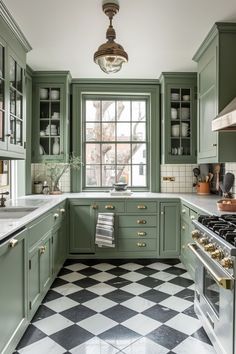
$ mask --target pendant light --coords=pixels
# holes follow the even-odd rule
[[[119,44],[115,42],[116,34],[112,24],[113,17],[118,13],[119,9],[119,4],[115,1],[110,0],[104,2],[102,7],[104,12],[108,17],[110,21],[110,24],[107,30],[106,34],[107,42],[99,46],[98,50],[94,53],[94,62],[100,66],[101,70],[108,74],[118,72],[121,68],[123,63],[128,63],[128,54],[125,52],[123,47]]]

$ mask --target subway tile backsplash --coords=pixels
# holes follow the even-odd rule
[[[166,165],[161,165],[161,192],[170,193],[190,193],[195,192],[195,187],[193,187],[193,182],[195,182],[195,179],[192,172],[193,168],[198,167],[198,165],[194,164],[175,164],[177,165],[169,164],[164,164]],[[167,176],[167,179],[173,179],[172,181],[166,180],[165,180]]]

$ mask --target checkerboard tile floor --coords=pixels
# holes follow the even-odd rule
[[[172,260],[157,262],[150,260],[121,261],[117,260],[100,262],[93,260],[88,261],[68,260],[61,270],[16,349],[16,353],[25,354],[61,354],[65,353],[80,354],[175,354],[200,354],[216,354],[193,309],[194,289],[193,282],[181,263],[177,260]]]

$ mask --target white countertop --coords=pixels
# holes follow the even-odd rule
[[[200,196],[196,194],[188,193],[158,193],[140,192],[134,193],[130,196],[110,196],[109,192],[84,192],[80,193],[66,193],[59,195],[50,195],[46,196],[42,195],[32,195],[21,197],[15,200],[11,200],[7,202],[7,206],[15,207],[19,206],[26,207],[36,207],[38,208],[27,215],[18,219],[2,220],[0,218],[0,241],[9,236],[14,232],[31,222],[61,202],[67,199],[93,199],[91,200],[100,199],[119,199],[123,200],[142,199],[157,199],[161,200],[168,199],[179,199],[206,213],[219,215],[223,213],[219,211],[218,212],[216,203],[220,198],[217,196],[212,195],[206,196]]]

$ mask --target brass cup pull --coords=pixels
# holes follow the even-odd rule
[[[44,254],[46,250],[46,246],[42,246],[39,248],[40,254]]]
[[[137,224],[145,224],[148,222],[146,220],[142,219],[141,220],[137,220]]]
[[[137,245],[137,246],[141,248],[142,247],[146,247],[146,243],[142,242],[138,242]]]
[[[56,213],[53,215],[54,219],[56,219],[60,216],[58,215],[60,214]]]
[[[60,211],[60,213],[64,214],[65,213],[65,209],[63,208],[61,208]]]
[[[147,206],[145,205],[139,205],[138,204],[137,209],[147,209]]]
[[[14,248],[18,243],[18,240],[16,239],[11,239],[9,242],[9,246],[10,248]]]
[[[106,204],[105,209],[113,210],[116,208],[112,205],[107,205]]]
[[[144,237],[142,236],[146,236],[146,232],[137,232],[137,236]]]

